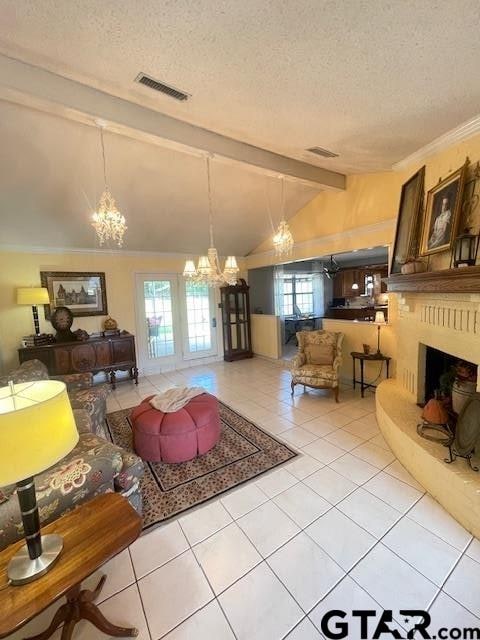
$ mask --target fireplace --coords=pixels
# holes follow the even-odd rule
[[[422,405],[426,403],[437,395],[451,397],[451,389],[458,370],[472,372],[476,381],[478,368],[475,364],[461,359],[451,354],[428,345],[420,344],[419,356],[423,363],[421,361],[419,369],[425,371],[423,387],[419,389],[419,404]]]
[[[462,360],[480,367],[480,293],[428,292],[417,291],[394,294],[389,298],[389,317],[396,339],[397,350],[394,354],[394,379],[383,381],[377,389],[376,395],[377,420],[382,433],[398,459],[422,486],[467,529],[480,538],[480,473],[473,473],[466,460],[460,459],[453,465],[443,462],[447,452],[442,446],[418,436],[416,427],[422,420],[422,409],[417,405],[425,403],[439,384],[441,375],[455,362]],[[480,393],[480,380],[477,376],[476,390]]]

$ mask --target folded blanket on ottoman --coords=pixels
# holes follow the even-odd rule
[[[190,400],[199,395],[206,393],[205,389],[201,387],[174,387],[162,393],[154,396],[150,400],[150,404],[156,409],[165,413],[173,413],[183,408]]]

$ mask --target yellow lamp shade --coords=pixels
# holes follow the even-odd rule
[[[22,305],[28,305],[32,306],[46,304],[50,304],[49,296],[47,288],[39,287],[23,287],[21,288],[17,288],[17,304]]]
[[[8,485],[32,477],[52,466],[73,449],[79,438],[65,384],[54,379],[16,384],[0,388],[0,487]]]

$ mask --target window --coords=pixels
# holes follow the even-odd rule
[[[313,278],[312,274],[289,274],[284,276],[283,299],[283,314],[287,316],[298,313],[305,314],[312,314],[314,309],[313,300]]]

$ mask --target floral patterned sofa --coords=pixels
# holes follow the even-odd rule
[[[84,387],[88,380],[90,374],[75,374],[71,376],[65,376],[79,437],[76,447],[57,464],[35,477],[36,491],[41,521],[45,524],[55,520],[67,511],[99,494],[110,492],[117,492],[125,496],[138,512],[141,513],[142,500],[140,490],[140,480],[144,473],[143,462],[138,456],[115,445],[103,438],[105,431],[106,396],[109,388],[93,387]],[[15,485],[0,488],[0,550],[24,536]],[[38,365],[26,363],[10,375],[0,378],[0,386],[4,386],[8,378],[18,382],[44,378],[31,376],[41,375],[42,362],[30,361]],[[103,423],[98,423],[103,415]],[[84,407],[80,406],[83,399]]]
[[[3,376],[0,376],[0,387],[7,385],[10,380],[15,383],[30,382],[28,381],[55,379],[63,381],[66,385],[72,409],[82,409],[88,412],[91,422],[91,431],[97,435],[105,437],[106,399],[111,389],[105,384],[93,385],[93,375],[89,372],[56,376],[49,376],[46,366],[38,360],[34,359],[23,363],[16,369]]]
[[[291,383],[292,395],[296,384],[322,389],[329,388],[333,389],[336,402],[339,402],[339,370],[342,360],[342,344],[345,334],[338,332],[331,332],[323,330],[315,331],[301,331],[297,333],[298,351],[291,364],[291,371],[292,379]]]

